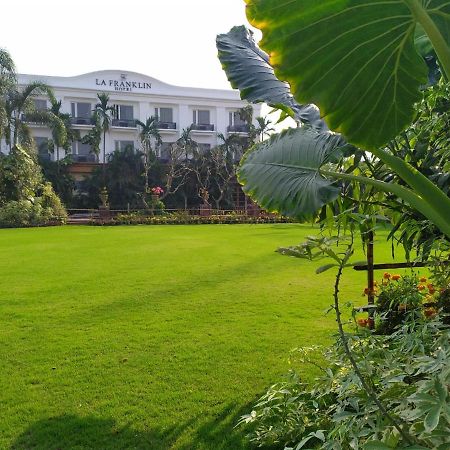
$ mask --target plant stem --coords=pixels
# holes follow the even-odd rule
[[[376,187],[382,191],[385,192],[394,194],[406,201],[414,208],[430,220],[445,234],[450,238],[450,222],[449,217],[445,212],[445,205],[441,204],[441,209],[437,208],[411,190],[395,183],[388,183],[370,178],[343,173],[323,170],[321,170],[320,174],[334,178],[355,181]],[[444,208],[444,214],[441,213]]]
[[[450,79],[450,49],[435,22],[431,18],[426,9],[422,6],[422,2],[417,0],[404,0],[407,5],[408,6],[417,22],[421,24],[424,30],[428,36],[435,50],[442,67],[445,73],[447,79]]]
[[[337,272],[334,288],[334,307],[336,315],[336,320],[338,325],[339,333],[345,352],[353,368],[361,383],[363,388],[377,406],[381,412],[394,426],[405,440],[411,445],[414,441],[413,437],[408,434],[401,426],[400,422],[390,414],[381,402],[373,389],[369,385],[365,379],[358,366],[349,347],[347,339],[345,335],[341,318],[341,314],[339,303],[339,287],[345,263],[341,263]]]

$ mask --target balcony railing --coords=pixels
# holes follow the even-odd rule
[[[157,124],[158,129],[165,129],[172,130],[176,130],[176,123],[174,122],[166,122],[159,121]]]
[[[115,127],[134,128],[136,127],[136,120],[134,119],[112,119],[112,126]]]
[[[94,163],[98,162],[98,159],[96,155],[95,154],[81,155],[76,155],[72,154],[72,159],[74,162],[89,163],[93,162]]]
[[[192,124],[191,127],[192,130],[199,131],[214,131],[214,124]]]
[[[71,117],[71,123],[75,125],[92,125],[94,124],[94,120],[92,118],[88,117]]]
[[[229,132],[240,133],[249,133],[250,129],[249,125],[247,124],[243,124],[239,125],[231,125],[227,127],[227,131]]]
[[[33,117],[33,115],[20,114],[22,115],[20,117],[22,121],[31,124],[37,124],[41,125],[46,123],[45,122],[37,117]]]

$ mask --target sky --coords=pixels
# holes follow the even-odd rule
[[[217,34],[227,32],[232,26],[245,24],[249,27],[245,14],[245,0],[41,0],[7,0],[2,3],[2,16],[9,20],[3,20],[0,29],[0,46],[10,52],[19,73],[40,75],[71,76],[99,70],[110,69],[139,72],[170,84],[183,86],[228,89],[230,85],[218,61],[215,40]],[[261,37],[258,31],[255,37]]]

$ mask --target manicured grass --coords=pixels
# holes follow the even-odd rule
[[[67,227],[36,229],[0,230],[0,343],[0,406],[0,449],[248,449],[241,430],[232,429],[238,418],[269,385],[281,379],[289,368],[287,361],[290,349],[297,346],[328,343],[335,328],[333,317],[323,313],[331,302],[333,271],[315,276],[314,271],[319,264],[282,256],[273,252],[279,246],[298,243],[315,231],[306,226],[290,225],[141,226],[129,227]],[[361,295],[365,275],[349,270],[343,282],[343,299],[365,302]],[[378,260],[390,261],[388,244],[377,244]],[[307,379],[313,375],[304,369],[303,374]]]

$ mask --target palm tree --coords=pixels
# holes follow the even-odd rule
[[[16,78],[15,67],[12,59],[8,52],[4,49],[0,49],[0,140],[5,134],[6,130],[8,121],[7,117],[5,100],[6,100],[5,96],[6,92],[16,85]]]
[[[87,144],[91,146],[91,151],[97,158],[97,162],[100,152],[100,146],[102,137],[102,133],[103,129],[98,113],[94,110],[92,117],[92,121],[94,124],[93,128],[84,136],[80,140],[83,144]],[[105,173],[103,170],[103,181],[105,181]],[[102,166],[105,168],[105,165]]]
[[[191,133],[194,125],[190,125],[190,126],[182,130],[180,138],[176,141],[176,145],[183,150],[185,157],[185,161],[189,160],[188,159],[190,154],[195,155],[198,149],[198,143],[191,138]]]
[[[272,127],[272,123],[270,120],[263,117],[256,117],[256,122],[257,120],[258,125],[256,128],[256,132],[259,136],[260,141],[263,141],[265,137],[270,135],[271,132],[275,131],[275,127]]]
[[[145,182],[144,197],[146,196],[149,190],[149,173],[152,156],[154,157],[155,153],[153,147],[153,143],[155,143],[155,150],[163,143],[158,128],[158,122],[157,117],[151,116],[146,119],[145,123],[138,120],[136,120],[136,125],[140,128],[139,137],[144,157]]]
[[[12,86],[6,91],[4,99],[4,109],[6,121],[5,132],[5,140],[11,151],[19,144],[29,148],[32,144],[32,139],[30,130],[27,121],[31,121],[43,123],[50,123],[53,119],[61,129],[60,132],[63,133],[62,128],[64,128],[62,123],[57,121],[52,113],[47,110],[37,110],[34,100],[38,96],[44,95],[54,100],[54,97],[51,88],[42,82],[31,82],[20,91],[17,86]]]
[[[239,135],[235,134],[230,134],[227,136],[219,132],[217,136],[222,143],[218,146],[223,152],[226,158],[231,160],[235,159],[239,159],[240,154],[244,143],[242,139]]]
[[[106,158],[106,134],[109,130],[115,111],[114,107],[109,105],[109,95],[105,93],[101,93],[96,95],[99,101],[95,106],[94,110],[100,123],[101,128],[103,135],[103,171],[104,183],[106,174],[105,170]]]
[[[51,105],[48,113],[51,113],[49,125],[52,133],[52,138],[49,144],[50,149],[56,150],[56,161],[59,162],[59,150],[61,147],[67,150],[69,141],[68,140],[69,137],[67,127],[70,123],[70,114],[62,113],[61,108],[62,104],[61,100],[57,101],[56,99],[52,98],[50,99]]]

